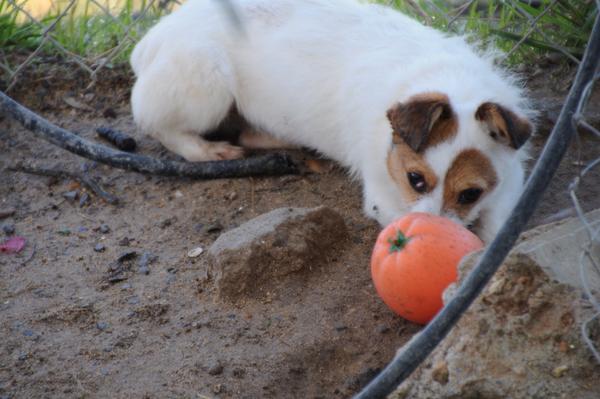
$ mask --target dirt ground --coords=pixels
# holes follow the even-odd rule
[[[0,210],[15,209],[15,214],[0,220],[0,224],[29,240],[19,255],[0,254],[0,398],[95,397],[118,398],[315,398],[348,397],[370,380],[420,327],[394,316],[376,295],[369,275],[369,256],[379,227],[361,214],[360,186],[331,162],[323,162],[321,173],[293,176],[204,181],[146,176],[114,169],[74,156],[34,136],[5,117],[0,123]],[[186,252],[198,246],[206,248],[223,232],[269,210],[284,206],[311,207],[324,204],[342,213],[351,235],[329,262],[298,278],[293,276],[267,289],[269,295],[234,305],[216,301],[205,254],[189,259]],[[94,140],[96,126],[108,125],[130,133],[134,132],[128,104],[130,78],[126,70],[105,71],[96,86],[85,89],[90,79],[75,68],[58,67],[49,61],[24,76],[11,95],[59,125]],[[567,216],[571,208],[566,189],[582,162],[600,156],[598,142],[583,136],[581,144],[572,146],[531,225]],[[122,200],[119,205],[110,205],[90,194],[89,202],[79,203],[85,190],[72,180],[43,177],[5,171],[19,161],[74,171],[85,171]],[[537,156],[564,96],[566,84],[555,84],[549,74],[538,71],[530,82],[534,97],[547,111],[540,120],[540,134],[534,141],[533,160]],[[587,209],[600,207],[600,180],[597,175],[584,180],[581,199]],[[123,281],[109,283],[110,268],[121,254],[134,250],[139,256],[128,263]],[[138,152],[158,157],[172,157],[150,138],[140,138]],[[145,252],[158,257],[143,268],[138,267]],[[314,159],[314,154],[306,152],[294,154],[300,159]],[[80,198],[66,198],[75,190]]]

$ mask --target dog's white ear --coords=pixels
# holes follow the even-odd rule
[[[393,130],[393,140],[394,144],[404,143],[417,153],[424,151],[427,147],[437,144],[455,135],[457,130],[457,122],[447,96],[441,93],[425,93],[412,97],[403,103],[398,103],[387,111],[387,116]]]
[[[530,122],[526,119],[519,116],[498,104],[490,102],[487,102],[480,105],[475,114],[475,118],[485,124],[489,130],[491,137],[495,140],[511,147],[514,149],[518,149],[528,140],[531,135],[533,128]]]

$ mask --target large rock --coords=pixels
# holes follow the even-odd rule
[[[583,245],[590,242],[579,218],[539,228],[526,234],[527,238],[517,245],[483,293],[470,308],[447,337],[420,368],[392,394],[392,398],[578,398],[600,398],[600,366],[593,357],[581,334],[581,324],[594,313],[582,298],[581,281],[579,277],[579,262]],[[480,254],[475,254],[464,261],[459,268],[459,282],[472,268]],[[600,342],[600,323],[594,322],[591,326],[591,339],[598,346]],[[597,228],[600,224],[600,210],[587,215]],[[598,290],[600,282],[590,269],[588,283]],[[457,288],[451,285],[445,294],[446,302]]]
[[[310,208],[280,208],[257,217],[236,228],[221,235],[210,248],[208,252],[210,259],[210,272],[215,281],[219,298],[234,301],[244,294],[255,294],[268,291],[273,282],[287,275],[320,266],[333,249],[347,237],[347,230],[343,218],[335,211],[326,207]]]

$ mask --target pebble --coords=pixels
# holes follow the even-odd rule
[[[194,230],[196,233],[200,233],[203,232],[204,228],[204,224],[200,223],[198,223],[194,225]]]
[[[132,288],[132,285],[130,283],[126,283],[121,286],[122,291],[123,290],[127,290]]]
[[[223,384],[215,384],[212,389],[212,390],[214,394],[218,394],[223,392],[225,388]]]
[[[336,325],[335,328],[336,331],[340,332],[348,329],[349,328],[345,325],[338,324],[340,325]]]
[[[163,229],[172,225],[174,221],[174,218],[167,218],[159,222],[159,226],[162,230]]]
[[[562,365],[557,367],[552,370],[552,374],[555,378],[559,378],[563,376],[569,369],[569,366],[565,365]]]
[[[75,201],[79,196],[79,195],[78,191],[69,191],[62,194],[62,196],[66,199],[70,201]]]
[[[109,326],[108,323],[104,322],[97,322],[96,324],[96,328],[101,331],[102,331],[106,330]]]
[[[123,246],[127,246],[129,245],[131,240],[127,237],[123,237],[123,238],[119,240],[118,245]]]
[[[234,190],[233,192],[231,192],[226,195],[225,194],[225,199],[232,201],[236,199],[237,198],[237,194]]]
[[[106,247],[102,244],[100,243],[95,245],[94,250],[96,252],[101,252],[105,251]]]
[[[13,208],[6,208],[4,209],[0,209],[0,219],[3,219],[11,216],[15,214],[16,212],[17,211]]]
[[[135,251],[125,251],[118,256],[117,261],[117,262],[121,263],[125,261],[131,260],[138,256],[138,253]]]
[[[187,252],[187,256],[190,258],[195,258],[202,254],[204,251],[205,250],[201,247],[197,247],[192,249]]]
[[[150,268],[149,270],[148,266],[143,265],[145,266],[140,266],[138,270],[140,274],[149,275],[150,273]]]
[[[384,334],[390,331],[390,327],[384,324],[382,324],[378,326],[376,330],[378,334]]]
[[[58,234],[65,236],[69,236],[71,233],[71,232],[68,228],[64,228],[62,229],[57,231]]]
[[[102,224],[99,229],[100,233],[105,234],[109,233],[111,231],[109,226],[106,224]]]
[[[40,337],[41,336],[32,330],[28,329],[27,329],[23,331],[23,335],[35,341],[37,341]]]
[[[113,119],[117,117],[117,113],[114,108],[110,107],[107,107],[103,112],[103,116],[106,118]]]
[[[210,365],[208,369],[208,374],[211,375],[219,375],[223,373],[224,368],[220,362],[218,361],[216,361],[216,362]]]
[[[239,368],[235,368],[232,373],[234,377],[239,378],[244,378],[244,377],[246,373],[245,369],[238,367]]]
[[[140,301],[138,296],[132,296],[127,300],[128,304],[135,305],[139,303]]]
[[[140,269],[144,267],[147,269],[149,265],[155,262],[158,258],[158,256],[146,251],[147,252],[143,252],[143,253],[140,260],[138,264],[140,268]]]
[[[90,197],[87,193],[83,193],[80,198],[79,201],[79,207],[83,207],[89,204],[90,202]]]
[[[12,224],[3,224],[2,227],[2,231],[3,231],[5,235],[13,235],[15,232],[15,226]]]
[[[219,232],[223,230],[223,226],[218,222],[217,222],[207,226],[206,231],[209,233],[215,233]]]

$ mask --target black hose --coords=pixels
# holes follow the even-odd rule
[[[384,398],[409,376],[435,348],[447,334],[487,284],[511,249],[536,207],[542,195],[559,165],[576,130],[573,124],[573,116],[577,108],[586,84],[594,77],[600,62],[600,13],[596,18],[593,30],[586,48],[584,56],[564,106],[540,157],[536,164],[521,196],[501,230],[485,251],[475,267],[467,276],[455,295],[429,324],[425,328],[400,350],[390,364],[359,393],[354,399]]]
[[[0,90],[0,109],[22,124],[27,129],[47,141],[80,156],[118,168],[147,174],[186,177],[202,179],[211,179],[271,175],[299,174],[299,168],[286,153],[278,153],[255,157],[236,160],[213,161],[192,163],[160,160],[145,156],[120,151],[86,140],[75,134],[55,125],[13,100]]]

